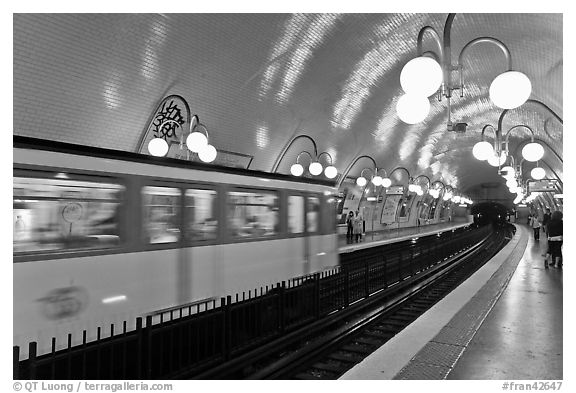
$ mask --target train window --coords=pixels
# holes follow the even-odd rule
[[[217,205],[217,194],[215,190],[195,189],[186,189],[186,227],[187,239],[193,241],[213,240],[217,238],[217,231],[218,223],[217,214],[218,210]]]
[[[288,233],[295,234],[304,232],[304,196],[288,195]]]
[[[119,210],[125,186],[118,184],[76,180],[66,177],[52,178],[15,177],[13,188],[13,222],[14,234],[13,247],[14,253],[23,253],[81,249],[98,249],[115,247],[120,243]]]
[[[278,233],[279,220],[278,195],[276,192],[261,191],[232,191],[228,193],[228,228],[230,236],[237,238],[249,238],[271,236]]]
[[[146,186],[142,189],[143,208],[143,220],[144,232],[150,244],[173,243],[179,241],[180,237],[180,224],[179,226],[180,214],[179,210],[180,204],[180,197],[181,193],[179,189],[175,188]]]
[[[318,197],[308,197],[307,201],[308,201],[306,220],[307,224],[307,232],[314,233],[319,231],[319,219],[320,201]]]
[[[329,195],[325,197],[325,203],[326,219],[321,221],[325,224],[324,225],[323,233],[331,234],[336,232],[337,220],[340,212],[341,214],[341,206],[339,206],[339,200],[337,195]]]

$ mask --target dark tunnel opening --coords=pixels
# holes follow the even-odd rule
[[[474,223],[479,226],[491,224],[492,225],[504,225],[508,220],[509,210],[503,205],[499,203],[495,202],[483,202],[481,203],[475,204],[472,206],[471,213],[473,215]]]

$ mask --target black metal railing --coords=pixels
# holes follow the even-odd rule
[[[19,361],[20,347],[13,347],[14,379],[167,379],[185,373],[201,372],[332,313],[419,273],[473,245],[490,234],[493,228],[486,226],[479,228],[469,228],[431,237],[430,241],[394,247],[394,253],[385,247],[362,250],[355,255],[347,255],[347,263],[334,269],[287,281],[246,294],[231,296],[204,305],[204,311],[197,304],[195,313],[189,305],[160,314],[160,322],[155,323],[155,314],[136,319],[136,330],[127,331],[125,321],[121,331],[115,331],[115,325],[110,325],[110,336],[103,339],[99,327],[96,341],[87,342],[84,330],[82,345],[72,345],[72,336],[68,335],[67,349],[57,350],[54,338],[51,352],[37,356],[37,342],[30,342],[28,359]]]

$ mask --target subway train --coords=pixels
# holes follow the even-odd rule
[[[68,333],[72,333],[72,343],[81,343],[83,330],[87,331],[88,341],[96,338],[97,326],[102,328],[102,337],[108,336],[111,324],[115,324],[117,334],[125,320],[129,331],[134,327],[135,319],[170,307],[213,299],[334,267],[338,262],[335,189],[332,182],[198,163],[187,161],[15,136],[13,154],[13,311],[14,345],[21,346],[21,359],[27,358],[28,342],[38,341],[38,354],[50,351],[52,338],[56,336],[56,349],[65,347]]]

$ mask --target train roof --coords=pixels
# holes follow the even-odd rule
[[[336,181],[329,180],[297,177],[283,174],[216,165],[164,157],[158,157],[131,152],[68,143],[14,135],[13,138],[13,144],[14,148],[48,151],[69,154],[87,156],[98,158],[119,160],[177,168],[181,168],[239,175],[243,176],[264,178],[287,181],[298,183],[305,183],[335,187]]]

